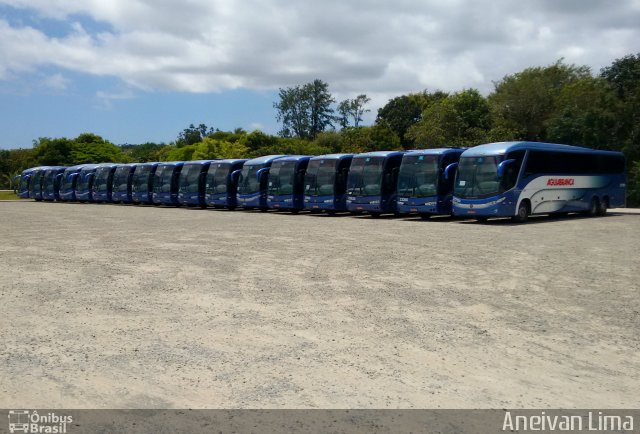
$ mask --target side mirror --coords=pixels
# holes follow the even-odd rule
[[[457,163],[452,163],[447,166],[444,171],[444,176],[445,180],[449,180],[453,178],[453,174],[457,168],[459,163],[455,162]]]
[[[259,182],[261,181],[263,176],[265,176],[269,173],[270,169],[271,168],[266,167],[259,169],[256,173],[256,177]]]
[[[61,178],[62,180],[63,174],[61,173],[59,174],[57,174],[55,178],[56,181],[59,181]]]
[[[507,165],[514,163],[517,160],[513,159],[507,159],[509,160],[505,160],[500,163],[499,164],[497,168],[497,176],[498,178],[502,178],[504,174],[504,171]]]
[[[241,173],[241,170],[239,169],[231,172],[229,175],[230,180],[234,182],[237,182]]]

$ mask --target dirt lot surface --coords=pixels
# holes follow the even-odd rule
[[[411,408],[491,408],[520,407],[640,408],[640,215],[618,215],[601,218],[538,218],[523,226],[498,221],[483,224],[446,219],[382,219],[104,205],[11,202],[0,204],[0,408]]]

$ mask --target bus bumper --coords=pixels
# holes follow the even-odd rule
[[[172,206],[179,205],[176,195],[169,193],[153,193],[153,203],[155,204]]]
[[[412,213],[442,215],[451,215],[452,211],[451,199],[439,200],[437,196],[430,196],[432,197],[412,198],[398,198],[398,212],[410,214]]]
[[[453,215],[460,217],[474,218],[477,217],[507,217],[515,215],[515,203],[506,196],[496,196],[478,200],[462,199],[453,197]]]
[[[364,211],[374,213],[393,213],[397,211],[397,204],[395,198],[383,201],[380,196],[366,196],[362,197],[347,197],[346,206],[349,211],[356,212],[360,212]]]
[[[293,210],[303,210],[303,201],[302,197],[294,195],[268,195],[267,198],[267,206],[272,209]]]
[[[182,205],[189,206],[197,206],[204,205],[204,201],[202,197],[198,194],[179,193],[177,198],[178,202]]]
[[[237,206],[248,208],[257,208],[266,209],[267,205],[266,194],[261,192],[258,193],[242,195],[240,194],[237,195]]]
[[[344,196],[336,198],[336,196],[330,195],[324,195],[322,196],[305,196],[303,206],[304,209],[313,211],[314,210],[341,211],[347,211],[346,203]]]

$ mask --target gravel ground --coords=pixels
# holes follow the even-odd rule
[[[313,215],[56,203],[0,202],[0,408],[444,408],[639,408],[640,400],[640,302],[639,298],[640,216],[615,214],[604,218],[537,218],[522,226],[499,220],[486,224],[442,218],[430,220]]]

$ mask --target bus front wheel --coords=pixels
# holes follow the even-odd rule
[[[600,211],[601,208],[600,203],[597,197],[592,198],[592,199],[588,213],[588,215],[593,217],[599,215]]]
[[[529,216],[530,211],[529,210],[528,202],[522,201],[519,206],[516,214],[512,219],[513,221],[518,223],[522,223],[526,222]]]
[[[604,197],[600,203],[600,205],[597,214],[599,216],[605,216],[607,212],[608,208],[608,199]]]

